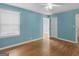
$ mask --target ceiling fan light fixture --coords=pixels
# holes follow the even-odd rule
[[[50,9],[54,8],[52,7],[54,6],[50,3],[49,2],[47,7]]]
[[[55,7],[59,7],[61,5],[57,5],[52,3],[47,3],[46,7],[44,7],[48,10],[52,10],[54,6]]]

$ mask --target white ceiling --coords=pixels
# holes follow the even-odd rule
[[[52,12],[47,11],[44,7],[46,6],[44,4],[46,3],[7,3],[10,5],[16,6],[22,8],[23,8],[34,11],[40,13],[45,14],[49,15],[47,14],[50,14],[54,13],[52,14],[63,12],[70,10],[76,9],[79,8],[79,3],[54,3],[61,6],[59,7],[52,7],[54,8],[50,11]]]

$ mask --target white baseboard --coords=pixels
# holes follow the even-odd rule
[[[0,48],[0,50],[2,50],[13,47],[21,45],[32,42],[37,40],[41,40],[42,38],[43,37],[39,38],[27,41],[21,43],[15,44],[8,46]]]
[[[75,41],[73,41],[61,38],[57,37],[53,37],[56,38],[57,38],[57,39],[69,42],[74,43],[78,43]]]
[[[8,46],[1,48],[0,49],[1,50],[2,50],[13,47],[25,44],[29,43],[34,41],[44,39],[42,38],[43,37],[39,38],[27,41],[20,43]],[[60,38],[56,37],[53,38],[57,38],[57,39],[69,42],[74,43],[78,43],[74,41],[73,41]]]

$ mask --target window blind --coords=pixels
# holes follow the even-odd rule
[[[0,10],[0,37],[9,36],[20,35],[20,14],[21,13],[12,11],[4,10]]]

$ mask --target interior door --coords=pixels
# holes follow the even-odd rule
[[[51,26],[50,24],[51,31],[50,34],[51,32],[51,37],[57,37],[57,17],[51,17]]]
[[[43,19],[43,38],[45,39],[49,38],[49,18],[45,17]]]

